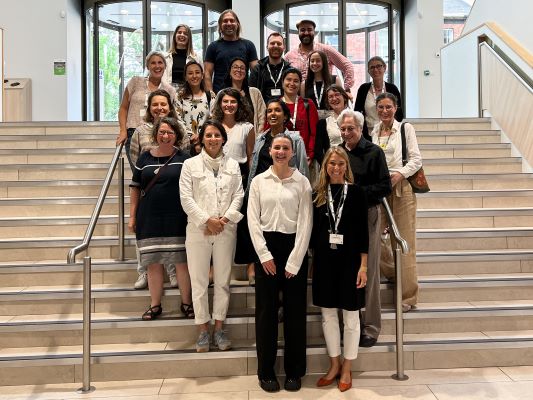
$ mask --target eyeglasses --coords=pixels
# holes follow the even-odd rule
[[[161,136],[162,136],[166,135],[165,134],[169,136],[173,135],[177,135],[176,134],[174,131],[160,130],[156,133]]]
[[[382,111],[384,110],[389,111],[393,109],[395,107],[391,105],[378,105],[377,108],[378,110]]]
[[[373,65],[368,67],[369,70],[373,70],[380,69],[385,67],[385,65],[381,64],[377,65]]]
[[[231,68],[232,70],[237,71],[246,71],[246,67],[244,66],[239,66],[233,65]]]

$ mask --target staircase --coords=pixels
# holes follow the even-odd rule
[[[418,196],[417,262],[420,279],[420,302],[417,309],[405,314],[405,369],[533,365],[533,175],[522,172],[522,159],[511,156],[511,146],[502,142],[500,132],[492,129],[490,119],[464,119],[430,120],[413,120],[432,192]],[[0,124],[0,127],[0,343],[0,386],[81,381],[82,306],[81,265],[66,265],[67,250],[81,241],[114,149],[117,125],[102,123],[70,123],[38,124]],[[254,314],[254,289],[237,280],[232,281],[230,309],[227,325],[234,344],[233,351],[196,354],[195,350],[196,328],[193,321],[184,319],[179,312],[179,289],[167,289],[163,300],[164,318],[149,322],[139,319],[149,303],[149,291],[136,291],[131,287],[136,278],[136,265],[133,261],[117,262],[117,183],[111,187],[88,254],[93,258],[92,328],[93,381],[244,375],[256,373]],[[361,349],[354,370],[395,370],[395,328],[392,286],[384,282],[381,286],[383,305],[383,332],[377,345],[370,349]],[[329,363],[323,339],[319,311],[309,303],[308,326],[308,373],[323,372]],[[126,257],[135,258],[133,238],[127,237]],[[130,174],[126,166],[126,187]]]

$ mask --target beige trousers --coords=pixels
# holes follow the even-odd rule
[[[401,256],[402,278],[402,303],[410,305],[416,305],[418,297],[418,281],[416,267],[416,213],[417,203],[416,198],[408,181],[404,179],[393,187],[392,193],[386,198],[391,209],[401,237],[406,240],[409,247],[409,253]],[[392,249],[396,249],[396,242],[391,234],[389,239],[382,239],[380,269],[383,276],[390,280],[395,280],[395,271],[394,258]],[[388,225],[387,217],[385,210],[382,210],[381,225],[383,231]]]

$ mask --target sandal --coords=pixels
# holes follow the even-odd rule
[[[194,313],[193,304],[190,304],[182,303],[180,307],[181,312],[184,314],[184,317],[189,319],[194,318]]]
[[[157,318],[158,316],[162,314],[162,309],[161,304],[149,307],[147,311],[142,315],[142,320],[153,320]]]

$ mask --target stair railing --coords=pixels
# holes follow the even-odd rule
[[[392,244],[392,237],[394,237],[396,244],[395,250],[393,248],[395,264],[395,279],[396,283],[395,292],[396,316],[396,374],[391,375],[393,379],[401,381],[407,380],[409,377],[404,372],[404,348],[403,337],[404,331],[402,301],[402,275],[401,254],[407,254],[409,251],[409,247],[406,241],[401,237],[386,198],[383,198],[381,201],[386,214],[390,230],[391,242]]]
[[[70,249],[67,258],[67,264],[76,264],[76,255],[88,248],[91,240],[114,174],[118,165],[118,238],[119,252],[118,261],[124,261],[124,159],[122,155],[123,144],[119,144],[116,148],[114,155],[111,162],[84,236],[82,243]],[[83,350],[82,373],[83,386],[76,391],[79,393],[88,393],[96,390],[91,384],[91,374],[90,374],[91,362],[91,257],[85,256],[83,266]]]

